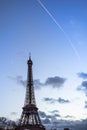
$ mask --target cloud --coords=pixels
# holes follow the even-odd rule
[[[54,116],[57,117],[61,117],[61,115],[60,114],[56,114],[55,112]]]
[[[65,120],[60,120],[56,119],[54,122],[54,118],[52,123],[52,120],[48,119],[47,118],[44,122],[45,125],[46,123],[47,128],[51,129],[55,129],[64,130],[64,128],[69,128],[71,130],[86,130],[87,128],[87,119],[81,121],[77,120],[79,121]],[[46,121],[47,119],[47,123]]]
[[[11,112],[11,115],[17,115],[17,112]]]
[[[34,80],[34,84],[35,88],[36,88],[40,89],[41,87],[46,86],[50,87],[50,86],[54,88],[59,88],[63,85],[66,80],[67,79],[60,77],[57,76],[53,77],[48,77],[44,83],[41,83],[39,79]]]
[[[50,98],[44,98],[44,101],[52,104],[52,103],[56,103],[57,102],[61,104],[68,103],[70,103],[70,101],[62,98],[60,96],[58,99]]]
[[[35,89],[39,89],[43,86],[43,82],[42,84],[39,79],[35,79],[37,80],[34,80],[34,83]]]
[[[59,88],[63,85],[66,80],[67,79],[57,76],[53,77],[48,77],[44,83],[41,83],[39,79],[35,79],[34,81],[34,85],[35,89],[39,89],[44,86],[46,86],[50,87],[50,86],[54,88]],[[15,81],[16,83],[21,85],[25,87],[26,86],[26,82],[28,81],[24,80],[23,81],[23,77],[19,75],[20,76],[14,77],[8,76],[9,79],[10,77],[10,79]]]
[[[85,108],[87,108],[87,101],[85,101]]]
[[[83,81],[82,84],[82,86],[85,87],[83,88],[87,90],[87,81]]]
[[[83,81],[79,87],[76,89],[82,91],[86,94],[87,97],[87,81]]]
[[[61,115],[60,115],[58,110],[52,110],[54,111],[49,111],[51,114],[51,118],[52,116],[53,115],[56,117],[61,117]]]
[[[81,72],[82,73],[78,73],[78,75],[80,78],[87,79],[87,73]]]
[[[22,76],[18,76],[16,77],[17,83],[18,83],[24,86],[26,86],[26,82],[27,81],[23,80]]]
[[[49,115],[44,112],[40,111],[39,110],[39,114],[44,125],[45,124],[50,124],[57,121],[57,117],[62,117],[58,114],[54,114],[54,113],[49,114]]]
[[[58,98],[58,102],[62,104],[63,103],[69,103],[71,101],[60,98]]]
[[[42,111],[39,111],[40,116],[41,118],[45,118],[48,119],[46,118],[51,119],[55,117],[55,118],[58,117],[62,117],[57,113],[50,112],[52,113],[50,114],[49,115]],[[55,111],[55,110],[54,109],[54,111]]]
[[[41,118],[43,124],[51,124],[51,121],[52,115],[48,115],[44,112],[43,111],[39,111],[39,114]]]
[[[49,112],[54,114],[55,113],[59,113],[59,111],[58,110],[54,110]]]
[[[47,119],[42,120],[43,124],[51,124],[51,123],[50,119],[46,118]]]
[[[20,76],[14,77],[8,76],[9,79],[10,77],[10,79],[15,81],[16,83],[21,85],[25,87],[26,86],[26,82],[27,81],[23,80],[23,77],[19,75]]]
[[[22,86],[26,87],[27,81],[28,80],[23,80],[23,77],[19,75],[19,76],[14,77],[8,76],[9,79],[13,80],[18,84],[22,85]],[[37,80],[34,80],[34,83],[35,89],[39,89],[43,84],[39,82],[41,81],[39,79],[35,79]]]
[[[52,104],[53,103],[55,103],[56,99],[50,98],[44,98],[44,101],[48,102]]]
[[[81,85],[76,89],[82,91],[83,91],[87,97],[87,80],[83,80],[85,81],[82,81]],[[81,72],[82,73],[78,73],[78,76],[83,79],[87,79],[87,73]]]
[[[41,118],[45,118],[46,117],[46,113],[41,111],[39,111],[39,113]]]
[[[74,129],[72,130],[76,129],[74,130],[87,130],[87,119],[80,121],[74,125],[73,126]]]
[[[54,118],[61,117],[61,115],[59,114],[49,114],[51,115],[46,115],[46,118],[48,118],[52,120]]]
[[[53,114],[49,115],[48,116],[45,112],[39,111],[40,116],[43,124],[45,125],[47,129],[55,129],[64,130],[64,128],[69,128],[71,130],[87,130],[87,119],[81,120],[73,121],[69,119],[68,121],[68,119],[66,120],[57,119],[58,116],[54,114],[53,116]],[[8,120],[6,118],[2,117],[0,117],[0,122],[5,121],[3,122],[8,122]],[[70,117],[72,116],[67,115],[66,118]],[[15,112],[11,112],[14,114],[15,114]],[[54,111],[56,112],[55,109]]]
[[[52,85],[50,86],[58,88],[63,85],[66,80],[65,78],[61,78],[61,77],[56,76],[54,77],[48,77],[45,82],[45,85]]]
[[[70,115],[66,115],[65,118],[68,118],[66,119],[71,118],[75,118],[75,117]]]

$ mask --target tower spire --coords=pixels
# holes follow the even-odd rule
[[[31,59],[31,52],[29,52],[29,59]]]

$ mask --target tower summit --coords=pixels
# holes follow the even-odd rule
[[[31,56],[29,56],[29,60],[27,61],[28,67],[27,80],[26,93],[25,102],[24,106],[29,105],[36,105],[34,91],[33,80],[32,67],[33,63],[31,59]]]
[[[29,56],[29,58],[27,62],[28,67],[27,78],[26,90],[26,94],[25,98],[24,107],[21,109],[23,109],[20,120],[20,124],[19,125],[16,129],[17,130],[26,130],[24,129],[31,130],[45,130],[45,127],[42,125],[41,120],[38,113],[38,109],[36,105],[35,97],[34,92],[34,87],[33,80],[32,67],[33,63],[31,59],[31,56]]]

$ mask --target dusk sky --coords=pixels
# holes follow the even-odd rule
[[[19,119],[21,114],[24,103],[25,98],[27,73],[27,61],[29,57],[29,52],[31,52],[31,56],[33,63],[33,75],[35,92],[36,102],[41,115],[43,111],[44,116],[50,121],[54,120],[58,121],[61,120],[76,121],[87,120],[87,0],[0,0],[0,62],[0,108],[0,117],[6,117],[10,119],[15,120]]]

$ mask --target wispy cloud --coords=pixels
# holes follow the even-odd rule
[[[12,112],[9,114],[13,115],[17,115],[17,112]]]
[[[65,118],[69,119],[68,118],[70,119],[71,117],[71,119],[76,117],[70,115],[66,115]]]
[[[59,111],[57,110],[52,110],[54,111],[49,111],[49,112],[54,114],[55,113],[59,113]]]
[[[23,77],[19,75],[19,76],[14,77],[10,76],[8,76],[8,78],[16,82],[16,83],[21,85],[25,87],[26,86],[26,82],[27,81],[23,80]]]
[[[80,78],[87,79],[87,73],[81,72],[79,73],[78,74],[78,75]]]
[[[35,89],[39,89],[43,86],[43,82],[42,84],[39,79],[35,79],[34,82]]]
[[[44,101],[52,104],[52,103],[56,103],[57,102],[61,104],[68,103],[70,103],[70,101],[62,98],[60,96],[58,99],[50,98],[44,98]]]

